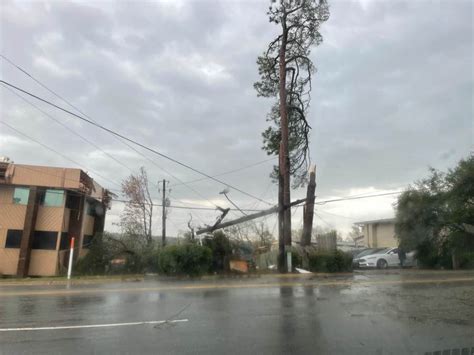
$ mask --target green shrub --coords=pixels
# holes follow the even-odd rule
[[[193,243],[188,243],[180,245],[171,245],[167,246],[160,251],[158,258],[159,270],[166,275],[187,275],[193,277],[199,276],[208,272],[211,266],[212,260],[212,253],[210,248],[197,245]]]
[[[421,267],[430,268],[434,268],[440,265],[440,256],[437,251],[435,246],[429,240],[425,240],[419,244],[416,248],[416,255],[418,263]]]
[[[137,250],[132,253],[128,253],[126,256],[126,263],[124,268],[124,272],[131,273],[138,273],[151,272],[155,273],[159,272],[159,266],[158,262],[159,258],[159,248],[156,243],[153,245],[147,246],[141,249],[142,250]]]
[[[336,252],[316,252],[310,253],[308,258],[309,262],[309,267],[310,271],[315,272],[343,272],[352,270],[352,257],[349,253],[345,253],[339,250],[334,251]]]
[[[87,254],[83,257],[78,260],[74,268],[74,273],[80,275],[99,275],[104,274],[108,271],[108,267],[113,257],[110,246],[110,241],[107,236],[102,234],[98,234],[93,238]]]
[[[463,252],[459,257],[459,264],[460,268],[465,269],[474,269],[474,252]]]
[[[146,246],[132,244],[126,239],[119,239],[122,237],[115,237],[104,233],[94,237],[86,255],[78,260],[74,269],[75,274],[84,275],[101,275],[106,274],[129,273],[158,272],[158,257],[159,251],[157,242]],[[125,258],[125,265],[111,265],[111,261],[115,258]]]
[[[204,246],[208,247],[211,251],[212,256],[211,271],[216,272],[220,272],[228,270],[228,265],[229,257],[232,252],[232,247],[231,243],[229,239],[223,231],[217,231],[212,234],[214,235],[205,238],[203,242]]]

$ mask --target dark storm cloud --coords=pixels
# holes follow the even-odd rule
[[[255,60],[278,30],[266,18],[267,1],[257,1],[86,2],[2,2],[1,52],[65,96],[99,122],[211,174],[234,169],[267,158],[261,150],[261,132],[266,126],[265,118],[272,101],[256,97],[252,85],[258,78]],[[424,175],[428,165],[443,169],[452,165],[472,148],[472,99],[473,95],[472,48],[472,4],[468,1],[441,2],[419,1],[332,1],[330,21],[323,26],[324,43],[313,51],[312,57],[318,68],[313,84],[312,106],[308,117],[313,127],[311,150],[313,160],[318,164],[318,196],[328,196],[399,188]],[[130,172],[22,102],[2,88],[2,119],[56,149],[68,154],[84,168],[98,171],[110,180],[119,181]],[[93,140],[132,169],[145,164],[153,181],[169,177],[156,164],[183,180],[192,180],[199,176],[149,153],[156,165],[140,157],[113,138],[44,105],[39,105],[51,114]],[[1,126],[1,153],[20,163],[74,165],[49,151],[38,148],[31,154],[34,144]],[[256,195],[275,201],[275,187],[268,188],[271,162],[221,178]],[[364,201],[354,210],[334,206],[332,212],[361,218],[390,213],[391,201]],[[5,63],[1,62],[2,77],[63,105],[59,100]],[[206,180],[193,185],[206,198],[219,201],[221,186]],[[182,185],[172,190],[175,199],[210,204],[205,199]],[[175,211],[173,231],[184,227],[189,214]],[[232,191],[237,203],[252,207],[256,201]],[[116,220],[121,207],[115,205],[107,224]],[[199,213],[207,223],[214,213]],[[111,182],[97,178],[105,186],[116,188]],[[336,219],[331,222],[346,226],[349,222]],[[295,196],[303,195],[305,191],[296,191]]]

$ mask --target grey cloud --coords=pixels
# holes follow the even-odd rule
[[[135,138],[156,149],[212,174],[234,169],[267,158],[261,147],[261,132],[267,125],[265,119],[272,101],[256,97],[252,85],[258,78],[255,60],[278,30],[266,19],[267,0],[257,1],[194,1],[179,3],[125,2],[67,3],[28,3],[2,2],[2,52],[76,104],[101,123]],[[423,176],[428,165],[443,169],[451,166],[472,147],[472,99],[473,95],[472,48],[472,2],[387,1],[369,1],[363,8],[358,1],[331,1],[331,19],[322,27],[324,43],[311,54],[319,70],[315,77],[309,119],[312,125],[311,154],[318,167],[318,196],[327,196],[357,188],[395,189]],[[2,88],[0,92],[2,119],[59,150],[68,153],[75,160],[112,180],[121,180],[130,172],[33,110]],[[45,106],[39,105],[56,117],[93,140],[133,169],[145,164],[153,181],[170,177],[157,167],[134,153],[124,154],[127,148],[108,135]],[[275,201],[275,187],[268,188],[271,162],[221,178],[256,195]],[[2,152],[18,162],[37,164],[72,165],[40,147],[33,155],[25,142],[0,139]],[[64,104],[2,61],[2,77],[58,103]],[[186,182],[200,176],[144,151],[160,166]],[[207,198],[218,198],[221,187],[208,180],[192,186]],[[177,186],[172,193],[174,199],[205,200],[184,186]],[[173,214],[179,228],[185,228],[188,213],[175,210]],[[251,207],[256,201],[232,191],[236,203]],[[37,61],[44,58],[62,70],[62,75],[54,75],[54,68]],[[357,214],[373,213],[377,205],[375,201]],[[202,219],[213,221],[214,212],[198,212]],[[3,137],[15,135],[2,126],[0,132]],[[347,223],[334,217],[331,221],[347,227]],[[299,189],[293,196],[304,196],[304,191]],[[115,217],[121,209],[115,206],[112,212]],[[382,211],[391,210],[386,202]],[[97,179],[106,186],[110,183]]]

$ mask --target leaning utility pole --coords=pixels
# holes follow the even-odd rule
[[[251,220],[275,213],[279,211],[279,206],[275,206],[266,210],[261,211],[253,214],[244,216],[231,221],[226,222],[222,222],[223,218],[229,211],[229,209],[220,209],[222,214],[218,220],[214,225],[205,227],[200,229],[196,232],[196,235],[200,235],[206,233],[210,233],[216,230],[228,227],[234,225],[250,221]],[[306,198],[300,199],[289,203],[287,208],[298,205],[306,201]]]
[[[167,180],[163,179],[162,184],[163,184],[162,189],[162,246],[165,246],[166,244],[166,181]]]

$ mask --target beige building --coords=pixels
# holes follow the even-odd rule
[[[36,166],[15,164],[5,159],[0,161],[0,275],[35,276],[55,276],[67,268],[71,236],[75,238],[75,258],[84,255],[95,234],[103,231],[106,211],[110,202],[110,194],[83,171],[78,169]]]
[[[358,225],[362,228],[362,232],[364,244],[368,247],[374,248],[391,247],[398,247],[398,240],[395,234],[395,221],[394,217],[389,219],[383,219],[367,221],[364,221],[356,223]]]

